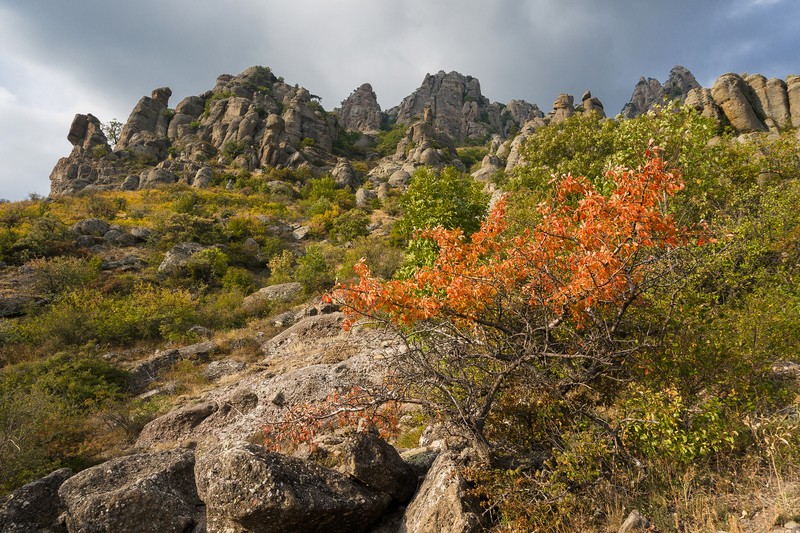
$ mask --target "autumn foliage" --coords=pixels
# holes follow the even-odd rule
[[[395,324],[409,324],[422,320],[446,317],[471,327],[502,318],[504,300],[524,298],[530,307],[540,310],[547,319],[542,325],[553,327],[569,317],[581,328],[607,310],[619,311],[634,301],[644,288],[655,258],[686,244],[692,233],[687,228],[678,226],[668,210],[668,201],[682,186],[681,177],[669,171],[656,151],[648,151],[646,165],[636,170],[616,169],[607,174],[616,186],[609,196],[602,196],[585,178],[568,175],[558,181],[552,200],[537,207],[542,219],[537,226],[515,236],[507,236],[506,197],[497,202],[491,213],[471,239],[466,239],[460,229],[436,228],[423,232],[423,236],[434,240],[440,248],[439,256],[431,267],[420,268],[410,279],[385,281],[374,278],[363,264],[356,268],[361,280],[354,285],[338,285],[333,297],[344,302],[350,324],[366,316],[387,318]]]

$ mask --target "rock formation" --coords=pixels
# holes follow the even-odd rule
[[[341,104],[341,108],[337,110],[341,126],[347,131],[355,131],[374,134],[380,130],[381,126],[381,108],[377,101],[376,95],[369,83],[365,83],[358,88],[345,100]]]
[[[655,105],[662,105],[667,101],[678,99],[683,103],[691,90],[700,87],[693,74],[683,66],[675,66],[671,70],[667,80],[663,85],[656,79],[642,77],[635,87],[630,100],[623,108],[621,113],[624,118],[633,118],[650,110]]]
[[[434,135],[447,137],[451,142],[460,143],[468,139],[484,139],[494,132],[505,136],[512,125],[519,127],[528,119],[541,114],[536,106],[520,100],[512,101],[510,109],[498,103],[491,103],[481,92],[479,80],[471,76],[465,76],[457,72],[448,72],[440,71],[434,75],[427,74],[420,87],[402,101],[398,107],[390,112],[400,124],[411,124],[424,117],[427,108]]]
[[[766,128],[756,113],[756,107],[759,103],[753,89],[737,74],[729,73],[718,78],[711,90],[711,94],[714,101],[723,111],[731,125],[736,131],[743,132],[766,131]]]
[[[202,172],[207,162],[217,158],[250,171],[263,165],[296,167],[306,162],[302,148],[312,146],[330,153],[338,131],[336,119],[324,111],[315,97],[304,88],[286,84],[265,67],[251,67],[237,76],[221,75],[212,91],[183,99],[174,110],[169,107],[170,88],[155,89],[150,97],[143,97],[132,111],[112,152],[100,130],[99,121],[89,115],[76,115],[68,137],[75,148],[70,156],[59,161],[51,174],[51,195],[70,194],[85,189],[135,189],[182,181],[195,185],[209,182]]]

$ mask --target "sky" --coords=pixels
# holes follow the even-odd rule
[[[48,195],[50,172],[59,158],[69,155],[68,131],[75,113],[92,113],[105,123],[115,118],[124,122],[137,101],[157,87],[170,86],[172,108],[185,97],[209,91],[220,73],[237,74],[252,65],[270,66],[275,74],[322,97],[322,106],[331,111],[364,81],[372,84],[382,109],[393,107],[419,86],[427,73],[454,70],[480,79],[483,94],[493,101],[528,100],[547,112],[560,92],[579,96],[588,89],[603,102],[608,115],[619,113],[641,75],[665,81],[672,66],[680,64],[692,71],[703,86],[710,87],[718,76],[726,72],[755,73],[781,78],[800,73],[800,0],[280,0],[141,0],[120,2],[107,0],[0,0],[0,199],[20,200],[32,193]]]

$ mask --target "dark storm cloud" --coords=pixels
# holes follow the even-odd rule
[[[67,155],[70,147],[65,138],[73,113],[90,111],[106,121],[113,117],[124,119],[137,100],[157,86],[169,85],[173,90],[172,106],[185,96],[208,90],[221,72],[235,74],[254,64],[267,65],[291,83],[299,83],[322,97],[325,108],[333,108],[363,81],[372,83],[382,106],[388,109],[414,90],[427,72],[456,70],[480,78],[484,94],[496,101],[525,98],[547,111],[560,91],[580,95],[586,88],[602,99],[609,114],[618,113],[641,75],[665,79],[671,67],[680,63],[692,70],[702,84],[709,85],[724,71],[745,71],[780,77],[799,72],[800,2],[767,0],[618,0],[602,2],[598,0],[335,0],[243,0],[224,2],[205,0],[141,0],[134,2],[39,0],[29,2],[1,0],[0,9],[0,156],[7,162],[0,174],[0,197],[19,198],[29,191],[48,192],[47,176],[58,155]]]

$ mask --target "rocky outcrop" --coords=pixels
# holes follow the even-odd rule
[[[512,126],[520,127],[525,119],[540,112],[537,107],[517,99],[510,108],[497,103],[491,103],[481,92],[480,83],[478,79],[455,72],[440,71],[434,75],[428,73],[419,88],[403,100],[396,110],[391,111],[398,123],[410,125],[421,119],[430,123],[433,129],[434,137],[445,137],[452,142],[461,143],[468,139],[484,139],[494,133],[506,136]]]
[[[132,531],[160,533],[171,532],[179,533],[205,530],[205,508],[198,496],[194,478],[194,452],[190,449],[132,455],[114,459],[76,474],[61,485],[59,495],[66,509],[66,524],[69,532],[120,531]]]
[[[574,101],[574,96],[564,93],[563,93],[558,96],[553,105],[553,109],[547,116],[548,122],[557,124],[563,122],[575,114]]]
[[[313,463],[267,451],[263,447],[251,444],[238,444],[231,447],[213,448],[198,451],[195,472],[199,494],[207,507],[207,522],[210,531],[227,531],[268,533],[273,532],[318,531],[347,533],[365,531],[381,517],[391,500],[388,495],[368,488],[344,475]]]
[[[26,533],[30,532],[53,533],[66,532],[66,528],[59,520],[59,516],[64,509],[58,494],[59,487],[72,476],[72,471],[65,468],[51,473],[47,476],[27,484],[11,492],[0,501],[0,531],[7,533]]]
[[[586,91],[583,95],[581,105],[583,108],[585,114],[596,113],[605,118],[606,116],[603,105],[599,98],[593,97],[590,91]]]
[[[755,109],[759,103],[753,89],[738,74],[728,73],[718,78],[711,90],[711,94],[714,101],[722,110],[730,124],[736,131],[744,133],[766,131],[766,128],[757,115]]]
[[[208,176],[198,174],[214,156],[249,171],[263,166],[298,166],[306,162],[299,150],[300,145],[312,146],[329,153],[339,130],[335,117],[325,112],[317,98],[304,88],[286,84],[266,67],[251,67],[237,76],[225,75],[218,77],[214,88],[204,94],[185,98],[173,110],[168,107],[171,90],[166,87],[154,90],[151,96],[142,98],[135,106],[121,132],[113,153],[101,133],[99,121],[90,115],[77,115],[68,137],[75,147],[71,155],[59,161],[51,174],[51,195],[70,194],[86,189],[129,189],[144,188],[182,181],[199,187],[209,183]]]
[[[291,283],[280,284],[264,287],[246,297],[242,303],[242,309],[248,312],[255,312],[263,310],[273,303],[278,302],[285,302],[293,300],[302,293],[303,288],[301,284],[296,282],[289,282]]]
[[[365,83],[358,88],[346,99],[341,104],[341,108],[337,109],[341,126],[347,131],[356,131],[371,134],[377,133],[381,127],[381,108],[377,101],[376,95],[372,87],[369,83]]]
[[[676,99],[684,102],[690,91],[701,86],[692,73],[683,66],[675,66],[671,70],[667,80],[663,85],[656,79],[642,77],[635,87],[630,100],[622,109],[621,114],[624,118],[632,118],[645,113],[654,107]]]
[[[755,95],[754,109],[756,116],[760,118],[770,130],[783,130],[791,127],[791,118],[786,81],[775,78],[768,79],[761,74],[748,76],[745,80]]]

